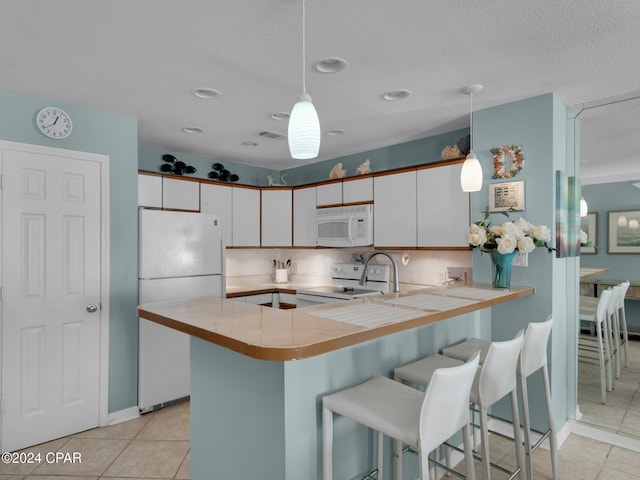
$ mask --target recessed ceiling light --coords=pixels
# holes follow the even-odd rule
[[[182,129],[184,133],[191,134],[199,134],[203,132],[203,129],[199,127],[193,126],[189,127],[185,127]]]
[[[395,90],[386,92],[383,96],[383,99],[389,101],[395,101],[404,99],[410,96],[411,94],[412,93],[408,90],[402,89],[398,90]]]
[[[316,64],[316,68],[319,72],[324,73],[335,73],[339,72],[343,70],[347,67],[347,62],[343,59],[336,57],[329,57],[322,60]]]
[[[291,115],[287,112],[278,112],[270,114],[270,117],[275,120],[285,120],[289,118],[290,116]]]
[[[257,147],[258,145],[258,143],[253,141],[245,141],[241,143],[241,146],[250,147]]]
[[[214,89],[210,88],[199,88],[194,91],[194,95],[199,98],[204,99],[211,99],[216,97],[220,95],[220,92]]]
[[[344,134],[345,133],[344,130],[340,129],[333,129],[326,132],[328,136],[339,136]]]

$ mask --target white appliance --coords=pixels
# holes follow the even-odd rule
[[[144,209],[139,209],[139,304],[209,296],[220,297],[225,296],[225,258],[224,239],[219,215]],[[190,395],[189,348],[189,335],[139,317],[139,350],[138,405],[142,412],[149,411]]]
[[[306,306],[343,301],[389,293],[390,279],[390,265],[370,264],[367,268],[366,280],[363,285],[358,285],[364,267],[363,263],[347,263],[345,264],[333,264],[330,268],[331,285],[298,290],[296,294],[296,304],[298,308]]]
[[[318,246],[341,247],[349,247],[373,245],[373,204],[365,204],[363,205],[343,206],[339,207],[321,208],[316,210],[315,220],[316,232],[316,243]]]

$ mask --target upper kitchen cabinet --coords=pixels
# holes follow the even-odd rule
[[[293,194],[293,246],[298,247],[311,247],[316,245],[315,224],[316,200],[316,187],[307,187],[303,188],[294,189]]]
[[[222,227],[225,237],[225,243],[228,247],[233,245],[232,220],[232,193],[233,187],[225,185],[221,185],[206,183],[200,183],[200,191],[201,213],[214,213],[221,214]]]
[[[316,205],[320,207],[323,206],[331,206],[342,205],[343,201],[342,194],[342,182],[335,182],[326,184],[318,185],[316,189]]]
[[[406,172],[379,176],[374,177],[374,245],[384,247],[417,247],[417,225],[416,216],[417,212],[416,179],[416,170]]]
[[[163,206],[164,209],[189,211],[200,211],[200,183],[196,181],[184,179],[169,178],[163,177],[163,186],[162,190]]]
[[[262,210],[261,245],[264,247],[290,247],[292,244],[292,191],[290,188],[284,189],[277,189],[263,189],[261,193],[262,195],[261,212]]]
[[[191,179],[168,178],[163,176],[158,175],[142,173],[138,175],[138,205],[149,208],[159,208],[171,210],[200,211],[200,189],[199,182]]]
[[[235,247],[260,247],[260,206],[261,194],[260,189],[237,186],[232,187],[232,245]]]
[[[163,179],[161,175],[138,174],[138,206],[162,209],[162,185]]]
[[[460,164],[451,165],[422,169],[417,171],[417,219],[418,247],[468,247],[466,235],[470,220],[469,208],[469,194],[461,190],[460,183]]]
[[[373,202],[373,177],[367,177],[365,178],[357,179],[353,180],[349,179],[342,182],[342,200],[343,204]]]

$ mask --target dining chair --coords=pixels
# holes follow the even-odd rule
[[[625,368],[629,368],[628,351],[628,334],[626,318],[625,303],[626,295],[630,286],[630,283],[627,279],[627,281],[620,283],[621,290],[619,294],[616,312],[617,317],[618,315],[618,321],[620,328],[620,340],[623,347],[624,359],[624,364]]]

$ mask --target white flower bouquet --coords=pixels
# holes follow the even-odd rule
[[[531,252],[537,247],[546,247],[550,253],[554,249],[550,246],[551,238],[551,232],[549,228],[543,225],[534,225],[522,218],[512,222],[508,221],[501,225],[492,226],[487,222],[488,212],[485,212],[485,218],[470,225],[467,232],[467,241],[471,247],[478,247],[484,251],[496,250],[502,254],[507,254],[515,251],[525,253]]]

